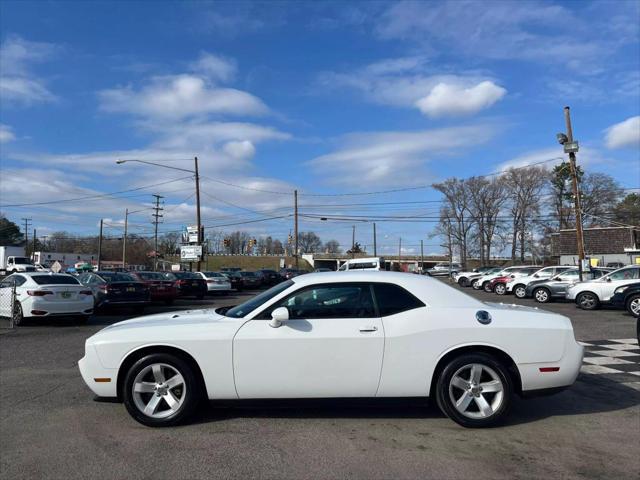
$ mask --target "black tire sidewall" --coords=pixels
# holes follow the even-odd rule
[[[594,310],[598,308],[599,302],[597,295],[591,292],[581,292],[576,299],[576,301],[579,307],[584,310]],[[589,296],[589,295],[595,298],[595,303],[593,307],[589,307],[587,308],[582,305],[582,300],[585,296]]]
[[[463,427],[472,428],[479,428],[492,426],[498,424],[503,420],[509,410],[511,404],[513,393],[513,381],[506,367],[501,364],[496,358],[488,354],[482,353],[472,353],[468,354],[463,354],[451,360],[445,367],[439,377],[436,386],[437,404],[442,410],[444,414]],[[488,366],[496,372],[503,384],[504,392],[503,402],[497,412],[487,419],[472,419],[465,416],[458,412],[449,397],[449,385],[451,378],[459,368],[471,363],[476,363]]]
[[[13,325],[16,326],[23,326],[25,322],[25,319],[23,310],[20,301],[16,299],[15,302],[14,308],[15,312],[13,318]]]
[[[632,301],[636,299],[640,298],[640,294],[632,294],[627,300],[625,306],[626,309],[629,314],[636,318],[640,318],[633,313],[630,306]]]
[[[135,420],[144,425],[152,427],[161,427],[177,425],[185,421],[195,410],[199,402],[201,395],[201,389],[192,368],[182,359],[175,355],[162,353],[157,353],[148,355],[138,360],[129,368],[124,381],[122,394],[123,402],[128,412]],[[174,414],[168,417],[160,419],[156,419],[148,417],[138,410],[133,400],[132,393],[132,388],[136,375],[145,367],[154,363],[164,363],[170,365],[180,372],[185,381],[187,397],[179,410]]]

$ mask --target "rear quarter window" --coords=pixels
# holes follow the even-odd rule
[[[417,308],[425,307],[425,304],[405,289],[397,285],[380,283],[374,285],[374,292],[381,317],[392,315]]]

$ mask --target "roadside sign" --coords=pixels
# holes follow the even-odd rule
[[[51,267],[51,271],[55,273],[60,273],[60,272],[63,268],[62,264],[58,261],[55,261]]]
[[[188,226],[187,229],[187,237],[188,243],[198,243],[198,230],[197,226]]]
[[[181,267],[181,265],[179,264],[172,264],[171,267],[171,271],[180,271]]]
[[[202,254],[202,246],[196,245],[184,245],[180,247],[180,255],[181,261],[198,261]]]

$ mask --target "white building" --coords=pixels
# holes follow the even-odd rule
[[[54,252],[41,252],[39,251],[32,254],[33,262],[45,266],[49,266],[57,261],[63,265],[68,266],[72,266],[79,262],[92,264],[97,262],[97,254],[64,253]]]

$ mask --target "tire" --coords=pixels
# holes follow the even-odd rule
[[[482,289],[486,292],[488,293],[492,293],[493,291],[493,289],[489,281],[485,281],[482,285]]]
[[[126,375],[123,387],[123,402],[130,415],[141,424],[152,427],[163,427],[176,425],[182,423],[192,415],[197,407],[202,395],[199,383],[192,368],[183,360],[175,355],[159,353],[145,356],[132,365]],[[142,386],[145,391],[139,392],[134,392],[134,385]],[[177,378],[174,386],[165,384],[173,378]],[[145,414],[145,409],[152,409]]]
[[[437,402],[444,414],[460,425],[469,428],[489,427],[498,423],[503,420],[510,407],[513,390],[513,382],[507,368],[492,356],[484,353],[473,353],[462,355],[451,360],[445,367],[438,379],[436,387]],[[470,381],[475,377],[475,383]]]
[[[174,304],[174,300],[176,299],[165,299],[164,301],[165,305],[170,306]]]
[[[458,279],[458,282],[457,282],[460,287],[468,287],[469,285],[469,279],[465,277],[462,277]]]
[[[21,304],[18,300],[16,300],[14,305],[13,320],[13,325],[17,327],[18,326],[23,326],[25,323],[25,319],[23,314],[23,310]]]
[[[506,286],[504,283],[499,283],[494,286],[494,293],[496,293],[498,295],[506,295],[507,291]]]
[[[526,297],[526,288],[523,284],[518,284],[513,288],[514,296],[521,299]]]
[[[481,285],[480,285],[478,280],[474,280],[471,285],[474,290],[479,290],[481,289]]]
[[[600,303],[598,297],[594,293],[590,292],[582,292],[576,297],[576,302],[579,307],[584,310],[594,310],[598,308]]]
[[[627,300],[626,305],[626,309],[628,313],[637,318],[640,318],[640,294],[632,294]]]
[[[536,302],[541,303],[549,303],[551,300],[551,293],[548,289],[543,287],[538,287],[540,288],[536,288],[533,292],[533,297]]]

